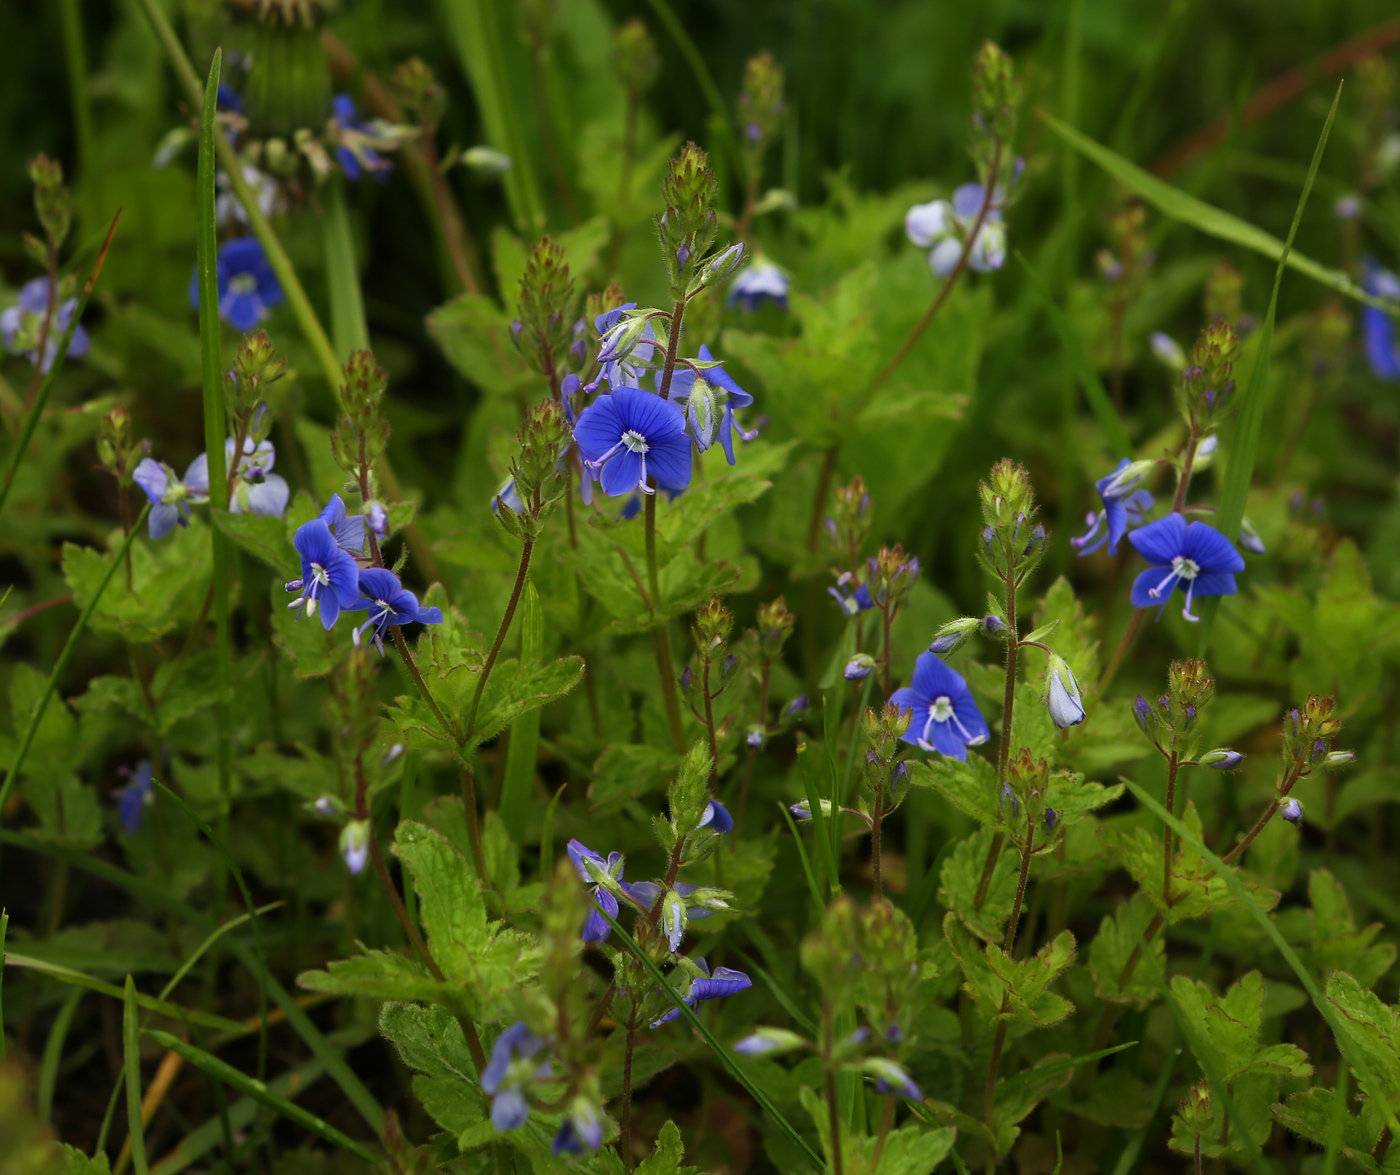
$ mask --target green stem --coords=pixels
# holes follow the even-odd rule
[[[477,683],[471,702],[467,723],[461,740],[464,745],[470,741],[474,733],[481,699],[516,611],[528,574],[534,543],[534,539],[526,539],[523,545],[516,577],[507,606]]]
[[[825,1033],[826,1037],[826,1055],[824,1059],[826,1093],[828,1108],[828,1125],[830,1138],[832,1175],[843,1175],[843,1164],[840,1123],[835,1074],[830,1061],[831,1039],[832,1033],[830,1011],[826,1017]]]
[[[635,1165],[632,1150],[631,1096],[636,1027],[636,1010],[633,1006],[626,1028],[622,1092],[622,1111],[619,1147],[621,1157],[627,1170],[631,1171]]]
[[[49,702],[76,646],[78,638],[87,626],[115,572],[149,513],[151,504],[147,503],[110,564],[71,632],[36,704],[0,792],[0,813],[3,813],[12,786],[19,777]]]
[[[686,746],[677,685],[671,651],[669,629],[664,618],[653,622],[652,634],[663,699],[674,751],[683,754]],[[660,602],[659,574],[656,551],[656,496],[654,492],[646,495],[644,515],[646,556],[652,607],[657,608]]]
[[[1169,906],[1171,902],[1170,894],[1172,871],[1172,831],[1170,825],[1165,825],[1164,830],[1164,853],[1162,899],[1164,904]],[[1168,759],[1168,772],[1165,801],[1165,806],[1170,814],[1175,814],[1175,797],[1176,785],[1180,764],[1177,752],[1173,750]]]
[[[86,184],[89,179],[87,172],[91,165],[93,136],[92,119],[88,93],[87,66],[82,19],[78,0],[61,0],[61,11],[65,52],[73,114],[77,154],[77,171],[80,181]]]

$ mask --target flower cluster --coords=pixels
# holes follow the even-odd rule
[[[47,373],[55,360],[62,335],[68,329],[77,307],[77,298],[52,292],[51,278],[39,277],[26,282],[20,289],[17,302],[0,313],[0,340],[10,354],[23,355],[33,363],[39,361],[40,339],[52,296],[54,302],[53,315],[43,347],[42,372]],[[66,357],[73,360],[87,354],[91,341],[80,323],[74,327]]]

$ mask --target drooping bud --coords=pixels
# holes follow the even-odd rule
[[[955,651],[975,632],[982,628],[983,622],[974,617],[964,617],[944,624],[936,632],[933,640],[928,648],[929,652],[944,656]],[[1006,628],[1003,621],[1002,628]]]
[[[1047,677],[1046,705],[1052,719],[1061,730],[1082,723],[1086,715],[1077,682],[1067,662],[1059,656],[1051,654]]]
[[[849,660],[844,670],[844,677],[850,681],[862,680],[870,675],[876,664],[875,660],[871,655],[863,653],[857,653]]]
[[[369,849],[368,841],[369,833],[369,821],[355,820],[348,822],[342,831],[340,842],[340,851],[347,867],[352,875],[358,875],[363,869],[368,859]]]
[[[1301,826],[1303,815],[1303,808],[1300,802],[1291,796],[1282,801],[1280,808],[1280,814],[1283,819],[1297,826]]]
[[[1221,748],[1209,752],[1201,757],[1198,763],[1202,766],[1222,771],[1234,770],[1241,763],[1244,756],[1240,753],[1226,748]]]
[[[772,1056],[811,1046],[804,1038],[793,1032],[783,1029],[763,1027],[736,1042],[732,1047],[734,1051],[746,1056]]]

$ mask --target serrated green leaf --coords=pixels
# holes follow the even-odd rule
[[[1089,966],[1094,978],[1096,997],[1115,1003],[1125,1003],[1144,1008],[1162,996],[1165,984],[1165,948],[1162,935],[1154,934],[1150,942],[1144,942],[1144,932],[1156,913],[1156,907],[1147,895],[1139,892],[1103,919],[1090,947]],[[1126,985],[1119,982],[1124,969],[1134,952],[1139,955]]]
[[[1014,899],[1019,867],[1016,852],[1003,851],[999,854],[982,906],[978,908],[975,901],[990,848],[998,834],[990,827],[985,826],[961,842],[945,860],[939,874],[938,899],[945,908],[957,914],[972,932],[988,943],[1001,942],[1005,923],[1009,916]]]

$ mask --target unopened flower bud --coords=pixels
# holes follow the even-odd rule
[[[853,656],[847,664],[844,670],[844,675],[847,680],[861,680],[869,676],[876,664],[875,660],[870,654],[860,653]]]
[[[1240,753],[1233,750],[1221,748],[1208,752],[1200,758],[1199,765],[1222,771],[1234,770],[1241,763],[1244,756]]]
[[[949,654],[959,648],[981,624],[975,617],[964,617],[944,624],[936,632],[933,640],[928,648],[929,652],[942,656]]]
[[[1046,702],[1051,718],[1061,730],[1082,723],[1086,715],[1077,683],[1067,663],[1057,655],[1052,655],[1050,661]]]
[[[1280,813],[1283,819],[1297,826],[1301,826],[1303,815],[1303,809],[1301,803],[1292,797],[1288,797],[1280,804]]]
[[[808,708],[809,704],[808,696],[804,694],[797,697],[792,700],[785,709],[785,716],[790,717],[803,712]]]
[[[340,850],[347,867],[352,875],[358,875],[363,869],[368,859],[369,847],[368,841],[369,833],[369,821],[355,820],[348,823],[343,830],[340,839]]]
[[[1355,752],[1347,751],[1335,751],[1327,754],[1324,760],[1325,766],[1332,767],[1340,766],[1352,763],[1355,759]]]

